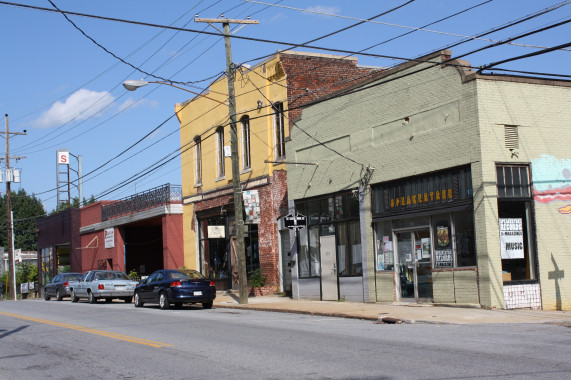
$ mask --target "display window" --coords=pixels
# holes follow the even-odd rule
[[[533,280],[537,279],[536,253],[533,241],[533,213],[530,183],[530,173],[528,165],[496,165],[498,198],[498,227],[500,238],[500,251],[502,266],[502,277],[504,282],[528,280]]]
[[[321,273],[320,248],[320,237],[335,236],[336,246],[336,267],[338,276],[362,276],[362,265],[361,242],[359,215],[359,199],[349,192],[330,196],[296,202],[296,213],[307,216],[309,227],[297,231],[298,243],[299,278],[319,277]]]

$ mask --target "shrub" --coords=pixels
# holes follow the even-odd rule
[[[259,268],[255,270],[250,272],[249,274],[250,286],[253,287],[263,287],[265,284],[265,277],[262,272]]]

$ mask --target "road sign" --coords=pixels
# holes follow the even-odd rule
[[[306,216],[296,213],[295,215],[291,214],[286,215],[284,218],[284,223],[285,227],[295,231],[297,231],[306,227],[307,227],[307,220]]]

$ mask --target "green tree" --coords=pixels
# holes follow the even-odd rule
[[[14,236],[14,247],[27,251],[37,251],[36,223],[37,219],[45,215],[45,211],[40,200],[33,195],[28,195],[24,189],[20,189],[17,193],[11,191],[11,200],[13,216]],[[0,246],[6,247],[8,238],[7,235],[8,231],[6,207],[6,198],[5,195],[0,198]]]
[[[38,279],[38,272],[37,265],[27,262],[23,262],[25,263],[20,263],[16,264],[16,281],[17,285],[28,282],[36,282]]]
[[[58,212],[66,210],[70,208],[79,208],[90,204],[96,202],[95,198],[92,194],[89,200],[88,200],[84,198],[82,202],[80,204],[79,198],[77,197],[72,198],[71,203],[67,202],[63,202],[58,205],[55,210],[54,210],[49,214],[54,214]]]

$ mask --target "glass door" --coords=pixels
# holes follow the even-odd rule
[[[414,261],[412,236],[410,231],[396,233],[398,264],[398,276],[400,283],[400,295],[401,301],[415,301],[414,270]]]
[[[427,228],[426,230],[418,230],[413,232],[415,244],[416,260],[415,270],[416,274],[416,297],[418,301],[432,302],[432,254],[431,245],[430,232]]]
[[[432,302],[432,252],[430,234],[429,229],[420,229],[418,230],[410,230],[395,233],[397,245],[398,271],[398,277],[400,285],[400,301],[419,301]]]

